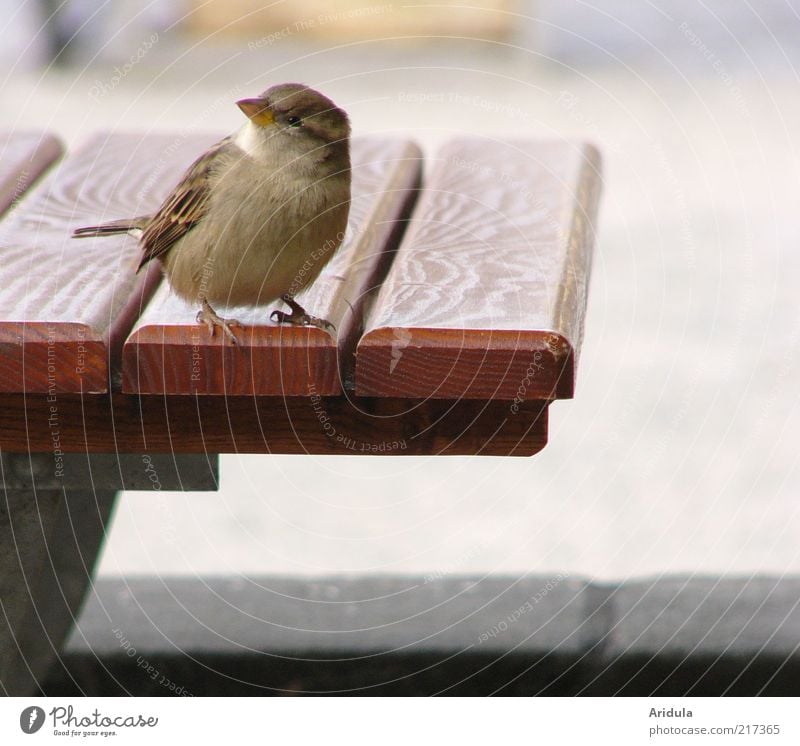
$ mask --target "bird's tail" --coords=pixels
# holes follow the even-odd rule
[[[95,226],[82,227],[74,230],[72,236],[76,238],[105,236],[126,233],[137,229],[142,230],[149,219],[145,217],[117,220]]]

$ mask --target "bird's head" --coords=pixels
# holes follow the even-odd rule
[[[303,141],[309,148],[329,146],[347,148],[350,130],[347,114],[324,95],[302,84],[287,83],[273,86],[258,96],[237,101],[239,107],[256,129],[268,138],[278,137],[283,143],[290,143],[284,138],[294,138],[291,142],[298,146]]]

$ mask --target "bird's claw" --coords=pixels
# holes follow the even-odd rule
[[[290,296],[285,295],[280,299],[291,307],[291,313],[287,313],[279,310],[272,310],[269,319],[279,324],[288,324],[298,326],[313,326],[328,331],[335,331],[336,327],[329,321],[310,315]]]
[[[221,328],[226,338],[230,340],[233,345],[238,345],[238,340],[230,327],[233,326],[243,327],[242,323],[236,319],[226,319],[221,317],[204,301],[203,308],[196,314],[196,319],[197,323],[203,323],[207,328],[211,337],[214,337],[217,327]]]
[[[326,330],[335,331],[335,326],[329,321],[306,314],[288,314],[279,310],[273,310],[270,315],[270,320],[274,321],[279,324],[288,324],[298,326],[314,326]]]

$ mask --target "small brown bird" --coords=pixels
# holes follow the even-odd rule
[[[269,317],[281,323],[332,328],[330,322],[308,315],[293,297],[315,280],[341,244],[348,220],[351,178],[349,143],[350,127],[346,113],[325,96],[303,84],[282,84],[270,88],[259,96],[236,102],[248,119],[240,130],[216,144],[194,162],[155,214],[76,229],[74,237],[102,236],[141,230],[142,256],[139,269],[152,259],[159,259],[174,291],[185,300],[202,304],[197,323],[205,323],[213,336],[216,326],[235,344],[237,340],[230,327],[242,324],[234,319],[225,319],[216,314],[211,304],[260,306],[281,299],[292,309],[290,314],[274,310]]]

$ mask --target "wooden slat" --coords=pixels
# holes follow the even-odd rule
[[[165,283],[141,316],[123,350],[123,391],[133,393],[197,394],[210,395],[335,395],[342,391],[340,363],[346,377],[362,324],[362,309],[370,291],[378,283],[395,248],[414,199],[420,171],[420,150],[410,142],[384,139],[355,139],[352,146],[353,174],[352,203],[346,241],[315,283],[297,298],[309,313],[330,320],[336,327],[336,334],[313,327],[298,328],[278,325],[268,320],[271,309],[283,307],[280,302],[258,308],[230,308],[222,314],[240,320],[245,326],[235,331],[240,344],[234,346],[217,332],[212,338],[205,327],[195,322],[198,308],[179,299]]]
[[[141,304],[157,283],[158,272],[135,274],[139,250],[135,239],[123,236],[77,240],[70,237],[75,227],[153,211],[182,171],[216,137],[169,135],[143,138],[137,134],[96,135],[70,156],[0,225],[0,392],[100,392],[108,390],[109,351],[130,328]]]
[[[59,395],[54,403],[45,395],[0,395],[0,450],[21,452],[108,453],[236,453],[418,455],[469,455],[530,456],[541,450],[547,442],[547,402],[525,402],[514,412],[507,402],[429,400],[424,402],[385,398],[355,399],[344,397],[236,397],[209,396]],[[58,453],[52,457],[54,470],[58,464]]]
[[[10,208],[62,154],[63,150],[61,143],[53,136],[42,132],[26,131],[18,132],[0,133],[0,215]]]
[[[356,390],[359,395],[371,396],[498,399],[510,400],[566,398],[573,395],[576,362],[581,341],[600,180],[600,156],[592,146],[567,142],[499,141],[464,139],[452,142],[440,152],[388,276],[373,307],[357,349]]]

